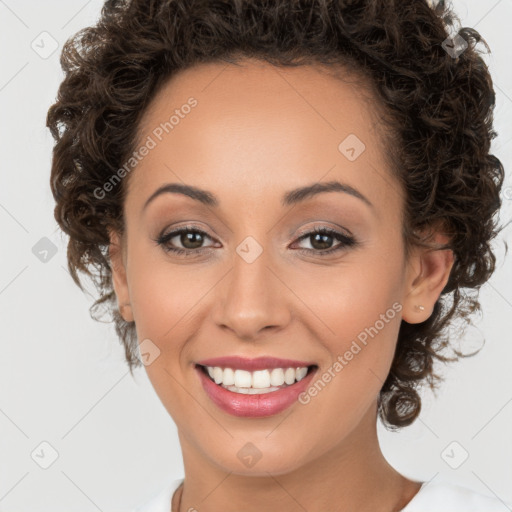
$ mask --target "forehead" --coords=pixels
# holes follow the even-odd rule
[[[378,129],[378,106],[361,79],[341,69],[332,70],[317,66],[277,67],[258,61],[245,60],[239,65],[224,63],[201,64],[180,72],[163,85],[146,110],[139,127],[139,141],[153,140],[154,146],[140,162],[131,177],[129,189],[145,195],[150,194],[156,185],[166,181],[181,181],[227,195],[236,196],[243,190],[245,200],[259,201],[278,189],[290,189],[299,185],[324,180],[339,179],[366,190],[371,198],[376,177],[386,185],[384,165],[386,149],[380,139]]]
[[[263,127],[269,132],[284,127],[290,128],[293,123],[298,131],[311,133],[322,131],[327,134],[339,136],[350,127],[361,135],[374,132],[375,122],[378,118],[378,104],[369,92],[364,79],[337,66],[330,68],[318,65],[303,65],[295,67],[276,67],[258,60],[248,59],[236,64],[220,62],[197,65],[179,72],[164,84],[151,102],[143,116],[139,129],[141,135],[150,132],[162,122],[166,121],[173,112],[187,103],[190,98],[194,98],[198,104],[190,115],[184,114],[191,119],[185,124],[190,125],[197,121],[205,130],[208,126],[212,132],[219,128],[244,128],[248,130],[252,126],[259,129]],[[173,129],[171,135],[175,136],[184,131],[182,125],[181,130]]]

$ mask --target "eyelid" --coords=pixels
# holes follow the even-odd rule
[[[183,231],[187,231],[198,232],[202,234],[204,234],[212,238],[204,229],[194,225],[190,225],[188,224],[186,225],[182,225],[174,227],[168,231],[167,232],[167,228],[163,230],[162,231],[159,236],[160,237],[165,237],[171,234],[174,234],[179,233]]]
[[[310,226],[303,228],[301,228],[296,236],[298,238],[305,234],[309,234],[316,231],[321,230],[331,231],[334,233],[345,236],[348,238],[352,238],[355,236],[348,229],[340,226],[333,227],[327,223],[318,225]]]

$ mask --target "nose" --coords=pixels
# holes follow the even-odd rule
[[[221,328],[230,330],[239,339],[245,341],[254,341],[265,331],[278,331],[284,328],[290,321],[291,316],[289,300],[291,295],[271,262],[270,251],[263,250],[254,260],[246,255],[255,250],[254,245],[249,244],[249,251],[245,253],[242,251],[234,253],[233,266],[231,270],[216,289],[214,312],[215,323]]]

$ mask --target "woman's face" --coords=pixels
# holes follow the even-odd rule
[[[134,320],[149,379],[178,428],[185,459],[240,474],[278,474],[296,469],[333,450],[348,451],[374,432],[377,396],[391,366],[401,319],[410,308],[408,294],[417,266],[405,262],[401,232],[402,192],[385,165],[385,149],[378,138],[376,117],[356,85],[347,84],[309,66],[287,69],[246,61],[243,66],[220,64],[201,65],[181,73],[161,89],[146,112],[141,127],[139,162],[130,175],[124,210],[126,225],[122,264],[114,274],[118,301],[131,303],[124,318]],[[251,359],[266,356],[316,365],[302,381],[274,392],[235,394],[210,381],[205,390],[204,375],[196,364],[207,359],[234,356]],[[286,369],[288,362],[265,361],[258,376],[251,373],[249,382],[267,388],[270,375],[279,382],[279,365]],[[216,200],[207,202],[170,189],[154,194],[167,184],[194,187]],[[338,182],[338,188],[317,193],[289,194],[295,189]],[[162,246],[155,241],[186,225],[190,233],[169,235]],[[218,365],[243,370],[242,362]],[[235,382],[242,386],[247,374],[242,371]],[[335,234],[314,234],[314,230],[331,229]],[[189,254],[172,253],[172,249],[188,249]]]

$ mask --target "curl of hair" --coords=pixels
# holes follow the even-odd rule
[[[162,85],[179,71],[202,62],[234,62],[253,57],[280,67],[310,64],[339,65],[367,79],[381,109],[390,166],[406,193],[403,230],[406,255],[413,244],[452,250],[456,258],[448,281],[427,321],[415,325],[402,321],[392,366],[378,397],[378,413],[386,428],[393,430],[413,423],[421,409],[418,386],[426,381],[433,391],[440,377],[433,370],[434,360],[454,361],[441,352],[450,345],[446,328],[457,319],[465,320],[481,307],[474,292],[494,273],[496,259],[489,242],[499,233],[495,215],[501,205],[500,192],[505,175],[501,162],[489,153],[491,141],[496,135],[492,128],[495,94],[488,69],[479,53],[480,34],[471,28],[460,28],[456,33],[466,41],[468,47],[455,59],[441,46],[458,19],[444,1],[432,6],[425,0],[188,0],[106,0],[97,24],[80,30],[63,45],[60,62],[65,75],[55,103],[49,108],[46,122],[55,140],[51,171],[51,189],[56,202],[55,219],[68,236],[68,267],[75,283],[82,288],[79,271],[92,279],[100,296],[91,307],[91,315],[102,309],[110,313],[131,369],[140,365],[135,325],[124,321],[117,308],[108,253],[109,228],[123,232],[123,203],[127,180],[100,198],[97,193],[135,150],[141,116]],[[451,239],[445,246],[434,247],[422,233],[440,227]]]

